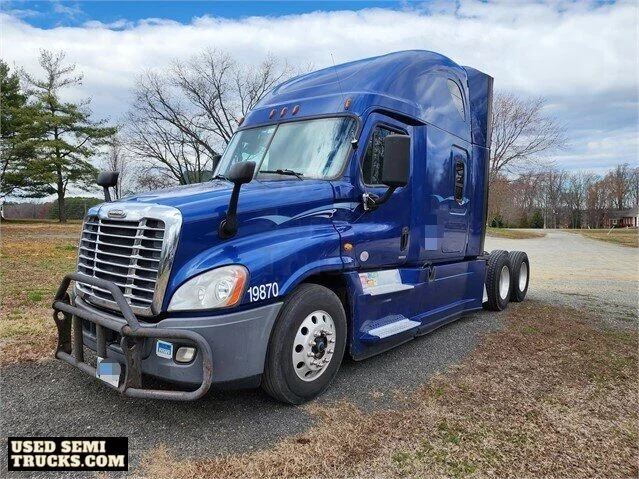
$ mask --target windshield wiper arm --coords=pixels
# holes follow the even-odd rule
[[[220,174],[216,174],[212,179],[213,180],[222,180],[229,181],[224,175]]]
[[[299,179],[302,180],[304,175],[303,174],[290,169],[278,169],[274,170],[260,170],[259,173],[267,173],[278,174],[282,175],[295,176]]]

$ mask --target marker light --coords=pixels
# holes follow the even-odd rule
[[[280,117],[283,117],[288,112],[288,108],[287,107],[283,107],[280,112]]]
[[[269,119],[272,119],[274,117],[276,113],[276,109],[272,109],[269,114]]]
[[[239,127],[240,126],[243,124],[243,123],[245,119],[245,117],[241,117],[238,121],[237,123]]]
[[[293,115],[294,115],[298,113],[300,109],[300,105],[296,105],[293,107],[292,114]]]
[[[195,356],[196,349],[193,347],[188,347],[184,346],[178,348],[175,357],[175,361],[181,363],[187,363],[192,361]]]
[[[167,310],[172,311],[212,309],[232,306],[239,303],[248,279],[248,272],[246,268],[240,265],[231,265],[214,269],[201,274],[189,280],[180,286],[174,294]]]
[[[349,109],[352,103],[352,99],[351,98],[347,98],[344,103],[344,109],[347,110]]]

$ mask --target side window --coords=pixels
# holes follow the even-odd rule
[[[376,126],[369,141],[362,166],[363,180],[366,185],[381,185],[384,148],[384,138],[389,135],[397,132],[381,126]]]
[[[457,109],[463,120],[465,120],[465,113],[463,97],[460,89],[458,85],[454,80],[448,79],[447,82],[449,91],[450,91],[453,101]]]

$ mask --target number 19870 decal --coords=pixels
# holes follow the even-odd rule
[[[273,297],[277,297],[279,294],[279,286],[277,282],[272,282],[254,286],[248,289],[249,297],[250,301],[253,302],[267,299]]]

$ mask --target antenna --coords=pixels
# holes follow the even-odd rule
[[[334,68],[338,84],[339,90],[340,88],[340,93],[342,97],[342,100],[345,101],[344,93],[343,93],[340,80],[336,67],[333,55],[331,52],[330,54]]]

